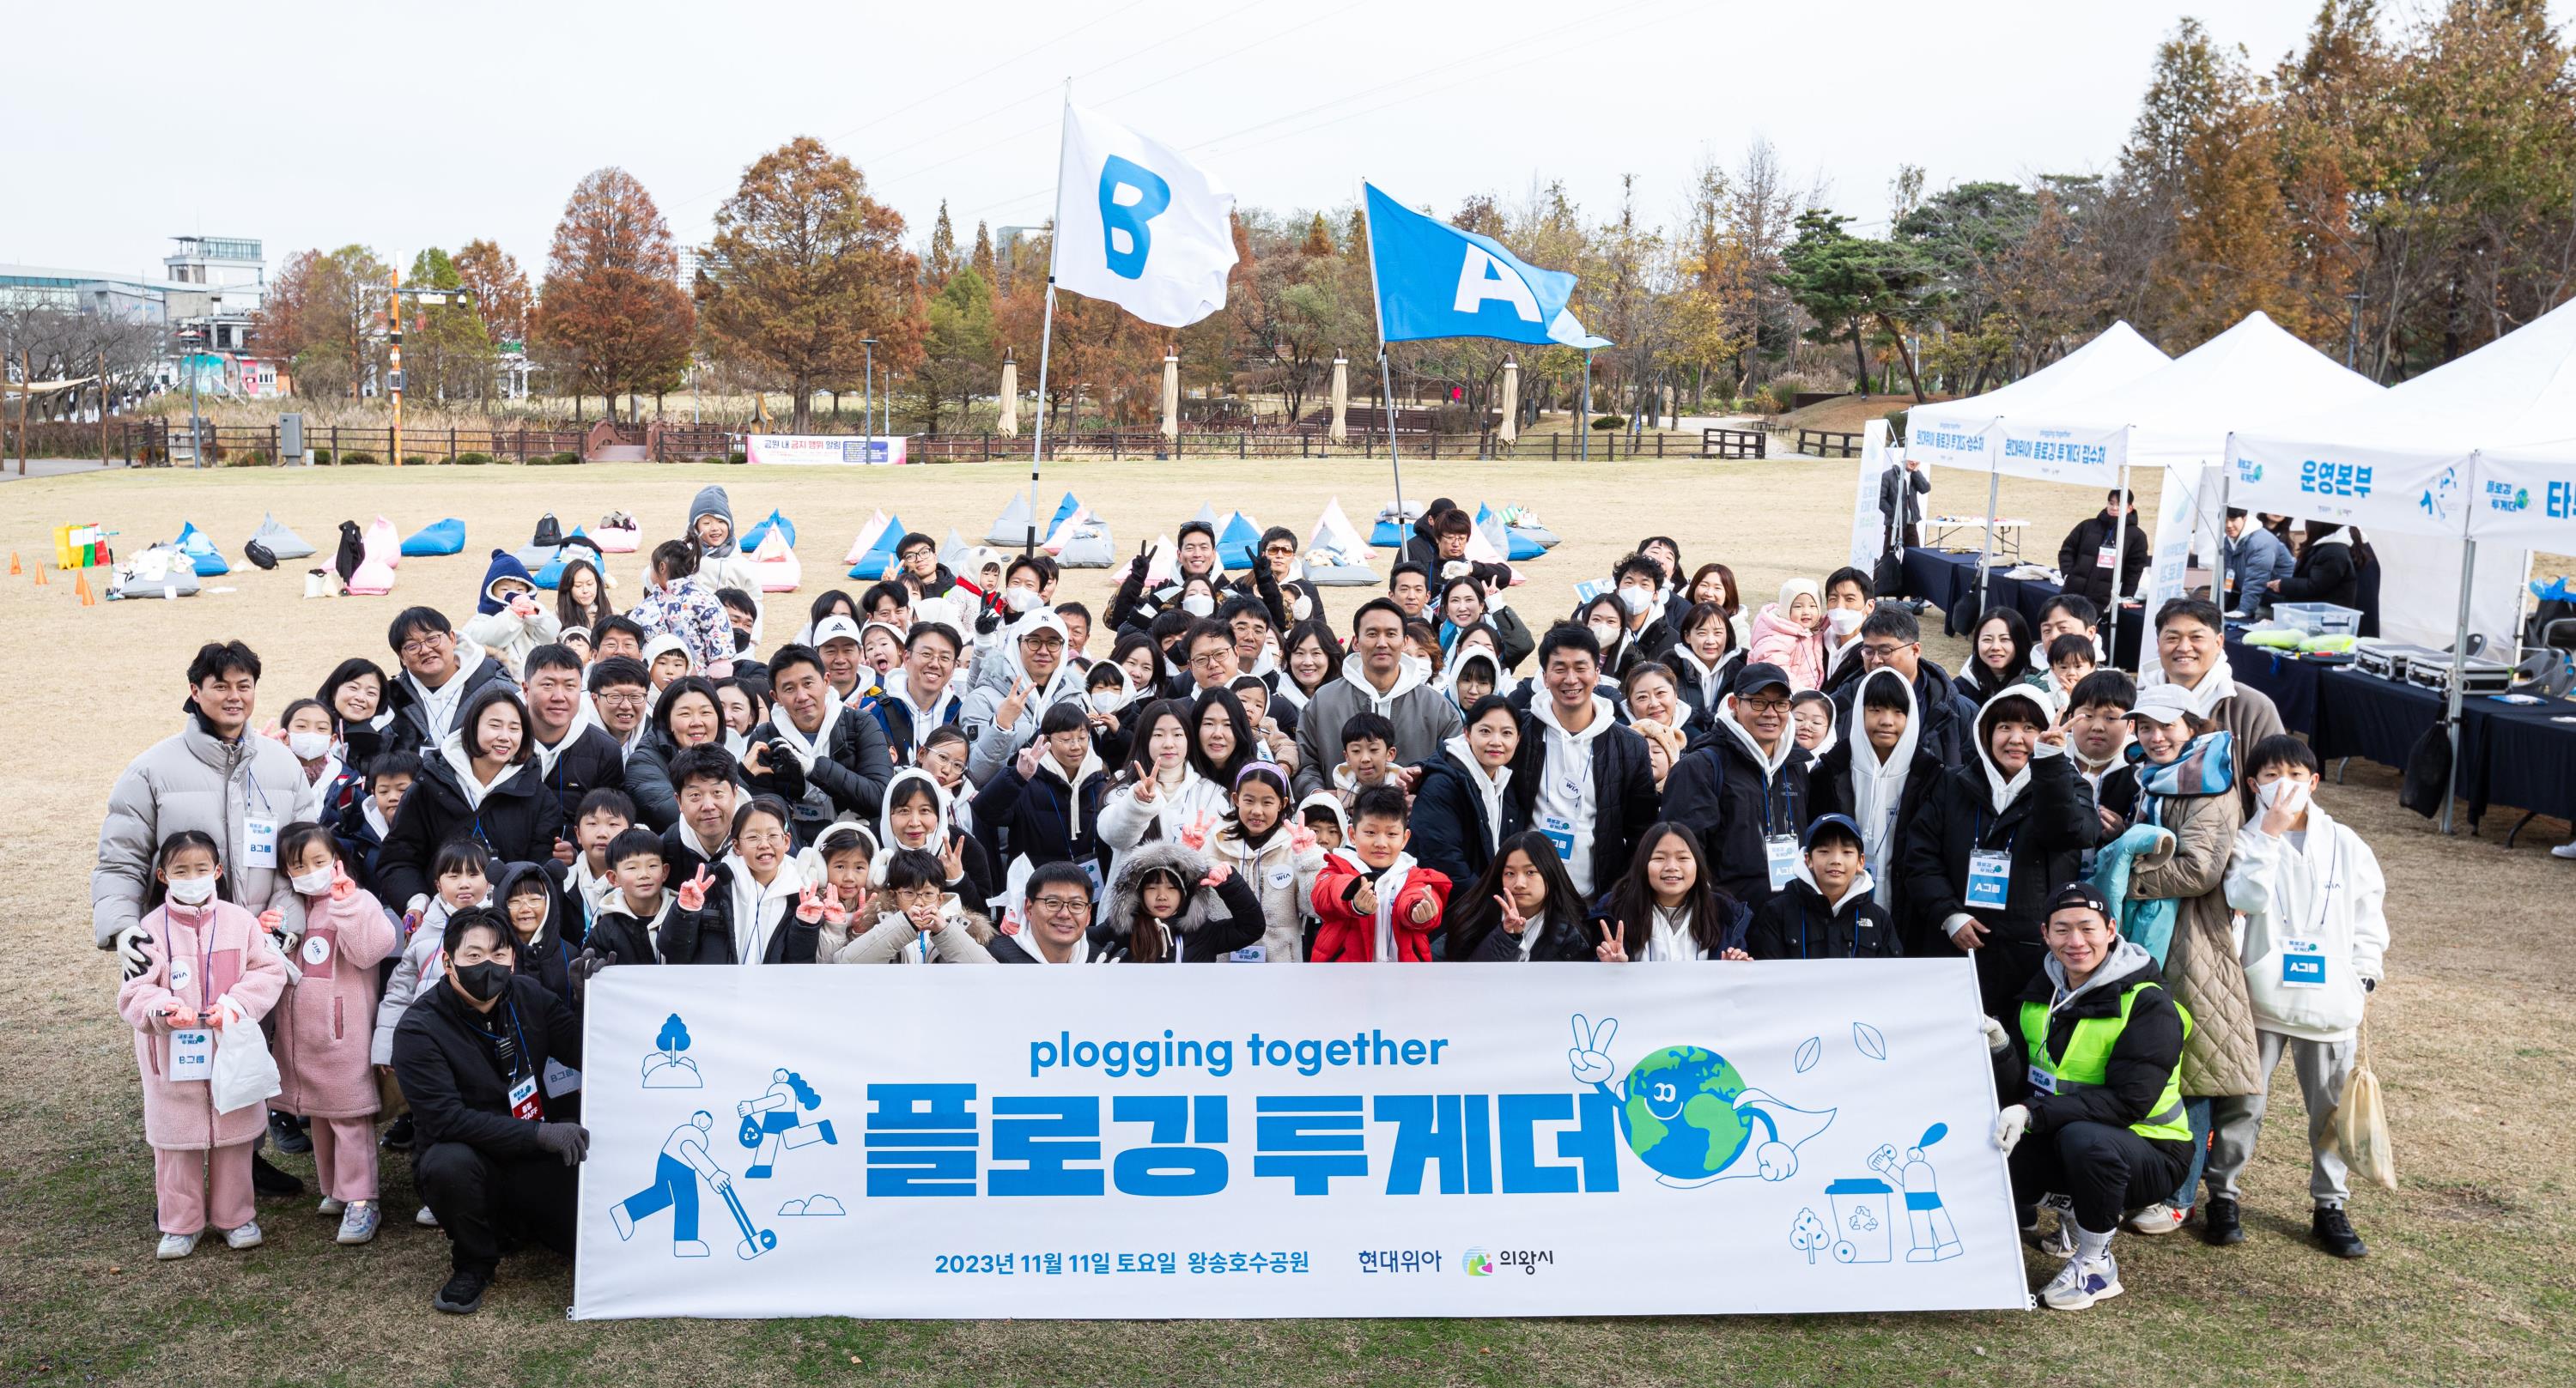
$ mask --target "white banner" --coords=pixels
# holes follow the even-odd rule
[[[2210,553],[2216,558],[2223,555],[2223,512],[2216,506],[2220,464],[2198,467],[2176,467],[2163,470],[2151,561],[2144,578],[2142,623],[2150,623],[2165,601],[2186,594],[2191,552],[2203,531],[2212,536]],[[2153,636],[2141,632],[2140,669],[2160,664]],[[2212,600],[2224,602],[2224,561],[2213,563]]]
[[[786,465],[899,465],[905,463],[907,438],[900,436],[867,437],[844,435],[804,436],[746,434],[746,461],[755,464]]]
[[[1877,559],[1886,549],[1888,528],[1878,500],[1882,476],[1889,467],[1901,466],[1897,455],[1887,448],[1887,421],[1880,419],[1864,422],[1864,441],[1858,467],[1851,540],[1850,565],[1866,573],[1873,573]],[[1908,499],[1899,498],[1900,515]]]
[[[2456,538],[2463,534],[2470,508],[2471,459],[2467,454],[2445,457],[2409,452],[2238,435],[2229,437],[2230,507],[2357,526],[2372,538],[2391,532]]]
[[[2126,456],[2129,428],[2125,426],[2058,427],[2029,424],[2016,425],[2009,419],[1997,428],[1995,468],[2006,475],[2094,486],[2106,492],[2115,485]]]
[[[589,991],[575,1317],[837,1315],[886,1319],[1675,1314],[2025,1308],[2029,1302],[2005,1165],[1989,1138],[1996,1106],[1971,964],[1957,959],[1756,963],[1700,968],[1460,965],[1394,968],[609,968]]]

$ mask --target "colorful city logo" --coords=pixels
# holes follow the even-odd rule
[[[1493,1259],[1489,1251],[1480,1247],[1472,1247],[1466,1251],[1463,1260],[1467,1276],[1481,1278],[1493,1275]]]

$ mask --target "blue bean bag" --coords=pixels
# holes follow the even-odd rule
[[[400,552],[403,557],[449,556],[461,553],[466,540],[465,524],[460,519],[451,517],[434,522],[401,541]]]
[[[754,525],[741,539],[739,546],[740,551],[747,555],[756,550],[761,542],[773,528],[782,532],[791,548],[797,543],[797,533],[793,522],[784,517],[779,510],[774,509],[766,518]]]
[[[891,518],[875,544],[848,571],[849,578],[873,581],[882,579],[896,564],[896,552],[898,544],[907,532],[898,515]]]
[[[565,565],[577,559],[586,559],[604,575],[605,571],[600,550],[578,525],[564,545],[555,548],[552,558],[540,567],[532,570],[532,580],[540,589],[551,590],[558,588]]]
[[[183,530],[173,543],[189,557],[200,577],[220,576],[229,572],[230,566],[210,539],[190,522],[183,525]]]
[[[1256,561],[1261,532],[1248,517],[1238,510],[1227,520],[1219,535],[1218,546],[1223,568],[1231,572],[1250,570]]]

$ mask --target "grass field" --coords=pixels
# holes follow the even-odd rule
[[[13,1055],[0,1083],[0,1382],[426,1383],[1494,1383],[2563,1383],[2576,1322],[2576,1144],[2549,1120],[2576,1056],[2569,866],[2546,855],[2566,826],[2537,823],[2511,851],[2492,837],[2444,839],[2395,806],[2391,773],[2360,766],[2321,800],[2373,841],[2390,879],[2391,979],[2373,1005],[2374,1050],[2396,1128],[2402,1189],[2358,1193],[2353,1212],[2374,1256],[2342,1265],[2305,1245],[2303,1118],[2292,1089],[2278,1104],[2249,1183],[2247,1244],[2222,1254],[2185,1237],[2119,1240],[2128,1296],[2089,1313],[1642,1320],[1011,1323],[1007,1306],[961,1307],[986,1320],[566,1323],[569,1266],[544,1254],[509,1261],[481,1316],[458,1322],[428,1309],[446,1262],[442,1238],[413,1228],[406,1161],[386,1161],[387,1225],[374,1246],[341,1250],[308,1199],[263,1204],[266,1248],[154,1264],[151,1184],[127,1031],[113,1013],[114,967],[89,944],[87,879],[108,784],[133,754],[178,726],[185,655],[207,637],[247,638],[268,661],[261,713],[271,715],[350,653],[388,662],[383,625],[401,602],[467,611],[491,547],[524,545],[540,511],[589,525],[610,507],[635,511],[651,539],[676,532],[695,489],[722,481],[744,526],[778,504],[799,524],[808,582],[767,623],[772,643],[793,629],[872,506],[920,529],[978,534],[1027,478],[1015,465],[838,471],[626,467],[105,473],[0,486],[0,546],[33,564],[59,522],[106,523],[129,549],[194,521],[233,553],[265,510],[327,547],[340,520],[386,514],[404,531],[449,514],[469,524],[464,556],[404,563],[393,601],[301,600],[301,573],[242,570],[194,600],[77,607],[68,580],[0,579],[0,703],[19,747],[0,779],[15,831],[0,864],[0,1012]],[[1850,464],[1779,462],[1590,466],[1441,464],[1407,469],[1407,495],[1528,504],[1566,538],[1515,596],[1534,622],[1570,606],[1572,589],[1650,531],[1676,535],[1688,564],[1725,559],[1757,603],[1793,572],[1817,576],[1843,560],[1851,505]],[[1112,522],[1126,552],[1213,500],[1304,531],[1333,495],[1362,527],[1389,492],[1381,465],[1067,464],[1040,487],[1043,508],[1068,486]],[[2051,540],[2097,503],[2071,489],[2008,482],[2004,506]],[[1971,506],[1968,486],[1936,475],[1935,511]],[[1065,586],[1098,609],[1108,585],[1089,572]],[[633,563],[620,563],[620,606],[636,598]],[[1959,644],[1934,639],[1934,654],[1955,667]]]

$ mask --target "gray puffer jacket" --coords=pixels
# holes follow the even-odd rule
[[[100,836],[92,882],[94,941],[103,950],[141,917],[159,843],[173,833],[191,829],[205,832],[220,845],[232,899],[255,915],[271,908],[282,912],[286,932],[302,934],[304,909],[283,872],[248,863],[247,824],[255,817],[282,831],[306,788],[298,761],[280,741],[250,733],[231,743],[216,738],[192,709],[186,727],[141,753],[114,782]]]

